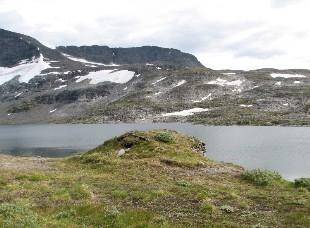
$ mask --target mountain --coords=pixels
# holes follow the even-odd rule
[[[262,69],[249,71],[213,70],[205,67],[192,55],[177,50],[150,46],[131,48],[110,48],[105,46],[59,47],[55,49],[48,48],[32,37],[0,29],[0,123],[36,123],[40,122],[67,123],[99,123],[121,121],[127,122],[148,121],[177,121],[219,125],[310,125],[310,71],[299,69],[284,70],[270,69]]]
[[[39,57],[39,51],[36,46],[28,42],[24,39],[24,36],[21,36],[15,33],[9,32],[5,30],[0,29],[0,51],[1,49],[0,56],[0,66],[3,67],[9,67],[13,66],[22,60],[27,59],[29,59],[33,57]]]
[[[56,47],[59,51],[70,55],[96,62],[107,64],[146,64],[169,65],[175,65],[181,67],[203,67],[203,65],[198,61],[196,57],[190,54],[182,52],[178,50],[169,48],[164,48],[153,46],[148,46],[128,48],[111,48],[107,46],[99,46],[95,45],[93,46],[83,46],[79,47],[75,46],[64,46]]]

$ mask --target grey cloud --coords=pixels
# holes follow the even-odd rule
[[[226,23],[213,21],[204,21],[202,20],[194,14],[184,19],[184,13],[181,12],[171,19],[171,23],[161,24],[159,28],[153,28],[154,32],[142,36],[134,39],[131,38],[132,34],[141,29],[135,21],[127,21],[123,22],[122,20],[114,21],[110,21],[106,18],[101,19],[98,23],[105,31],[104,33],[111,33],[115,35],[110,39],[102,40],[109,36],[102,34],[100,44],[105,43],[114,46],[130,46],[153,45],[176,48],[185,51],[193,53],[205,51],[212,49],[221,49],[225,41],[231,37],[229,35],[252,28],[260,24],[256,22]],[[112,25],[113,30],[108,25]],[[178,19],[183,17],[183,20]]]
[[[275,49],[268,50],[264,50],[256,48],[246,48],[237,52],[234,56],[237,57],[249,57],[257,59],[266,59],[277,56],[285,54],[285,52],[281,50]]]
[[[273,49],[269,50],[263,48],[263,43],[271,39],[276,39],[280,34],[276,32],[269,33],[263,32],[255,34],[241,41],[226,45],[231,36],[255,27],[259,27],[263,25],[255,21],[249,22],[227,23],[212,21],[203,21],[195,15],[189,16],[182,20],[177,19],[185,15],[183,11],[171,18],[171,23],[162,24],[157,28],[145,28],[151,33],[146,33],[141,36],[135,37],[135,33],[144,29],[137,19],[109,17],[98,18],[93,25],[85,24],[81,24],[77,25],[68,31],[61,31],[61,33],[50,32],[44,28],[49,25],[42,24],[34,29],[23,24],[23,18],[15,12],[0,13],[0,26],[32,36],[43,42],[56,45],[94,45],[92,44],[107,45],[113,47],[123,47],[149,45],[154,45],[172,48],[176,48],[191,53],[198,53],[212,51],[223,51],[223,49],[232,51],[236,57],[248,57],[261,59],[283,54],[282,51]]]
[[[284,55],[285,51],[267,46],[272,42],[274,42],[283,36],[283,29],[270,28],[270,29],[257,32],[243,39],[236,42],[231,43],[224,48],[231,51],[235,57],[248,57],[258,59],[267,59],[275,56]]]
[[[14,11],[7,11],[3,12],[0,12],[0,19],[1,17],[0,24],[0,28],[6,29],[18,32],[20,32],[20,30],[23,30],[25,26],[23,22],[23,18],[17,13]]]

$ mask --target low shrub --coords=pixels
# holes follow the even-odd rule
[[[310,190],[310,178],[298,178],[300,179],[295,179],[294,183],[295,185],[295,187],[300,187],[309,188]]]
[[[16,176],[16,180],[24,180],[36,182],[39,181],[47,180],[47,177],[42,173],[36,172],[32,172],[34,173],[23,174]]]
[[[75,184],[70,190],[70,194],[72,199],[77,200],[81,200],[88,199],[90,198],[92,193],[91,192],[88,186],[84,184]]]
[[[154,137],[155,139],[156,140],[160,142],[169,143],[173,143],[174,141],[174,137],[172,133],[165,131],[157,133]]]
[[[181,181],[177,181],[177,185],[184,187],[190,187],[191,185],[192,184],[184,180],[179,180]]]
[[[76,212],[74,209],[70,209],[68,210],[62,211],[58,213],[53,217],[58,220],[63,219],[67,219],[71,217],[75,217],[77,213]]]
[[[265,170],[256,169],[252,170],[246,171],[242,174],[241,178],[257,185],[264,186],[268,185],[274,182],[275,181],[280,180],[282,179],[281,175],[276,172]]]

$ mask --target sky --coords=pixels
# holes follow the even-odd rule
[[[194,54],[205,66],[215,69],[241,69],[245,70],[263,68],[277,68],[281,69],[298,68],[310,69],[310,12],[310,0],[155,0],[64,0],[0,0],[0,28],[6,29],[35,37],[44,44],[51,47],[63,45],[107,45],[111,47],[128,47],[148,45],[152,45],[179,49]]]

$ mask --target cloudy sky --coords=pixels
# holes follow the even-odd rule
[[[96,44],[114,47],[126,47],[148,45],[154,45],[175,48],[195,54],[204,65],[216,69],[249,69],[271,67],[284,69],[291,68],[310,68],[310,12],[310,1],[304,0],[189,0],[100,0],[0,0],[0,27],[6,29],[30,35],[38,39],[43,43],[50,46],[67,45],[89,45]]]

